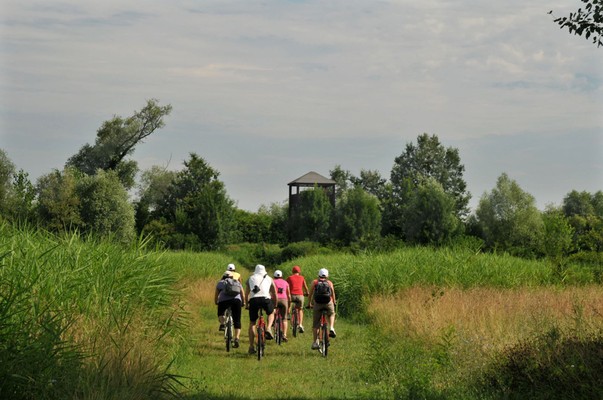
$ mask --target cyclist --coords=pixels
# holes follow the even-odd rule
[[[230,271],[226,271],[219,282],[217,283],[215,291],[215,303],[217,306],[217,313],[220,324],[219,330],[223,332],[225,328],[224,321],[224,314],[227,308],[231,307],[234,329],[234,342],[233,347],[238,349],[241,329],[241,316],[242,308],[245,304],[245,291],[240,282],[234,279]],[[238,288],[238,294],[236,288],[233,290],[228,287],[231,283]],[[231,282],[226,281],[230,278]]]
[[[227,265],[227,271],[229,271],[232,273],[233,279],[237,280],[237,281],[241,282],[241,277],[240,273],[236,272],[236,269],[235,264],[231,263]]]
[[[274,284],[277,293],[276,306],[280,310],[280,314],[282,318],[283,324],[283,336],[282,340],[286,342],[288,341],[287,337],[288,325],[287,317],[289,310],[289,306],[291,303],[291,294],[289,284],[287,281],[282,278],[283,274],[279,269],[274,272]]]
[[[297,265],[292,268],[292,274],[287,278],[287,282],[289,283],[291,295],[291,299],[292,303],[294,303],[299,315],[299,325],[298,329],[300,333],[304,333],[303,322],[303,317],[304,295],[308,296],[309,292],[308,287],[305,279],[301,274],[301,268]]]
[[[310,300],[309,307],[313,307],[313,340],[312,349],[317,350],[320,348],[319,344],[320,322],[322,311],[327,309],[327,314],[329,321],[330,330],[329,335],[332,339],[336,337],[336,333],[334,328],[335,316],[335,308],[336,300],[334,287],[332,282],[328,279],[329,273],[327,269],[323,268],[319,270],[318,279],[314,280],[311,286],[309,297]]]
[[[253,354],[256,352],[255,345],[255,341],[256,329],[255,325],[258,318],[258,310],[263,309],[268,317],[266,336],[267,341],[273,339],[272,331],[272,327],[274,319],[274,309],[272,299],[276,300],[277,296],[276,290],[271,277],[269,277],[264,266],[258,263],[255,268],[254,274],[249,277],[246,284],[246,303],[249,310],[250,325],[249,328],[249,337],[250,341],[249,348],[249,354]]]

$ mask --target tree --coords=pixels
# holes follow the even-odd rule
[[[123,185],[128,189],[134,186],[134,178],[137,172],[137,163],[133,160],[125,160],[125,158],[133,153],[137,144],[141,142],[156,130],[164,126],[163,118],[171,113],[171,105],[161,107],[155,99],[147,100],[146,106],[132,116],[127,118],[115,116],[109,121],[105,121],[97,133],[95,144],[91,145],[87,144],[82,147],[79,152],[68,160],[66,166],[74,167],[86,174],[93,175],[99,170],[108,171],[116,171]]]
[[[351,179],[352,183],[359,186],[367,192],[375,196],[381,200],[385,197],[385,186],[387,182],[381,175],[379,171],[375,170],[368,170],[362,169],[358,178],[352,176]]]
[[[137,232],[142,232],[144,226],[157,216],[155,214],[161,203],[167,196],[172,187],[173,182],[176,177],[176,171],[170,171],[165,168],[157,166],[153,166],[149,169],[144,171],[141,175],[138,191],[139,198],[135,205],[135,213]]]
[[[82,227],[82,221],[80,217],[80,199],[77,192],[78,178],[78,171],[72,168],[66,168],[62,171],[56,170],[39,178],[36,185],[38,196],[38,213],[41,223],[48,229],[54,232],[64,232],[73,229],[78,229]]]
[[[416,146],[411,143],[407,144],[405,152],[396,158],[391,174],[391,181],[393,185],[394,193],[406,191],[405,179],[409,179],[414,188],[425,178],[431,177],[441,184],[445,192],[452,195],[455,200],[455,209],[460,218],[468,213],[467,207],[470,197],[466,189],[466,183],[463,178],[464,167],[460,162],[459,149],[443,147],[436,135],[430,136],[426,133],[418,136]]]
[[[14,176],[12,188],[12,201],[9,202],[13,220],[25,221],[29,221],[33,219],[35,211],[34,204],[36,197],[36,189],[29,179],[29,175],[21,169]]]
[[[332,206],[325,192],[322,188],[314,187],[313,189],[305,190],[299,194],[299,203],[293,210],[289,223],[290,235],[291,241],[301,241],[308,240],[322,243],[326,243],[330,238],[331,232]]]
[[[461,222],[456,214],[455,203],[455,199],[449,194],[445,192],[441,184],[434,179],[430,177],[419,183],[417,188],[413,193],[410,199],[410,203],[404,215],[405,223],[404,237],[407,241],[424,244],[433,244],[440,245],[461,233]]]
[[[569,254],[573,247],[573,236],[574,230],[561,209],[549,207],[542,215],[543,219],[544,227],[543,248],[544,254],[558,266],[560,266],[563,258]]]
[[[598,47],[603,46],[603,2],[600,0],[581,0],[585,5],[584,9],[580,8],[575,12],[568,15],[570,16],[555,18],[554,21],[562,29],[567,28],[569,32],[579,36],[583,36],[588,40],[592,35],[592,42]],[[552,14],[551,10],[548,14]]]
[[[0,148],[0,215],[6,216],[10,209],[8,202],[11,190],[11,182],[15,173],[15,166],[8,156],[4,150]]]
[[[380,236],[381,224],[381,214],[379,208],[379,203],[376,197],[368,193],[360,186],[356,186],[345,193],[336,206],[336,224],[337,238],[347,245],[354,242],[370,240],[374,240]]]
[[[487,246],[509,252],[516,255],[534,255],[538,253],[543,230],[543,223],[541,215],[535,204],[534,197],[521,189],[517,182],[509,178],[504,172],[498,179],[496,186],[490,193],[486,193],[481,197],[476,211],[476,215]]]
[[[177,173],[168,193],[158,202],[157,209],[154,215],[159,219],[172,225],[174,231],[184,239],[183,245],[189,246],[195,245],[202,250],[211,250],[216,249],[228,242],[234,226],[234,202],[228,197],[224,185],[218,178],[219,172],[214,169],[202,158],[191,152],[190,159],[184,162],[185,168]],[[196,243],[191,242],[192,237]]]
[[[603,192],[599,191],[594,194],[585,191],[581,192],[573,190],[563,199],[562,209],[570,224],[574,230],[574,244],[576,249],[586,251],[603,251]]]
[[[350,185],[350,181],[352,177],[351,173],[347,170],[343,170],[340,165],[336,165],[333,170],[330,170],[330,178],[336,183],[335,187],[336,199],[337,202],[345,192],[349,189]]]
[[[114,237],[118,242],[130,243],[135,237],[134,209],[128,198],[128,194],[115,171],[101,171],[93,176],[83,176],[77,184],[77,193],[80,200],[80,215],[84,231],[103,237]]]

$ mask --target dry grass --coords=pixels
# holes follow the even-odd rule
[[[453,332],[458,345],[464,343],[472,349],[488,353],[492,350],[498,350],[523,338],[544,332],[554,326],[563,331],[586,332],[603,329],[603,286],[590,286],[588,287],[548,288],[543,287],[512,289],[474,288],[465,290],[454,288],[413,287],[403,291],[394,296],[374,299],[370,308],[372,316],[379,327],[394,336],[409,336],[433,343],[439,343],[444,332]]]

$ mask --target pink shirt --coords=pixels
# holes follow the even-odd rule
[[[289,285],[287,281],[281,278],[275,278],[273,282],[276,288],[277,294],[277,298],[280,299],[288,299],[287,293],[287,289]]]

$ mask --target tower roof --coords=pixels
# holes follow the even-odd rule
[[[288,186],[315,186],[313,185],[324,186],[335,185],[336,183],[335,181],[325,177],[313,171],[311,171],[289,183]]]

